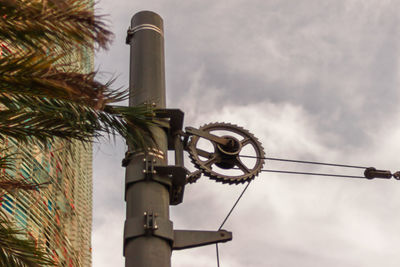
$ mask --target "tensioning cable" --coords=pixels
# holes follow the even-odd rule
[[[218,229],[218,231],[221,230],[224,225],[230,216],[237,205],[248,188],[250,184],[250,181],[249,181],[246,186],[241,193],[228,213]],[[220,267],[219,254],[218,243],[216,243],[216,250],[217,262],[217,266]]]
[[[342,164],[321,162],[315,161],[307,161],[301,160],[287,159],[268,157],[261,157],[245,155],[240,155],[240,157],[247,158],[263,159],[267,160],[288,162],[304,164],[308,164],[328,166],[335,167],[347,168],[364,169],[364,176],[348,175],[343,174],[321,173],[306,172],[294,171],[281,170],[263,169],[259,171],[264,172],[278,173],[293,174],[307,175],[318,176],[339,177],[346,178],[361,178],[365,179],[365,178],[369,179],[378,178],[388,179],[393,178],[400,180],[400,172],[396,172],[392,174],[390,171],[384,170],[378,170],[372,167],[359,166]]]

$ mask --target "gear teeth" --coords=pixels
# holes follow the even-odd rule
[[[245,138],[249,138],[251,143],[253,147],[256,152],[258,158],[256,164],[256,166],[251,169],[250,173],[246,173],[238,176],[234,176],[224,175],[212,170],[212,167],[208,168],[209,167],[204,166],[204,162],[200,160],[196,150],[196,146],[198,141],[201,137],[196,136],[192,136],[188,144],[188,150],[191,161],[197,169],[198,168],[205,176],[218,182],[229,184],[241,184],[254,179],[260,172],[265,162],[264,158],[265,156],[264,149],[262,145],[258,139],[251,133],[240,126],[235,125],[230,123],[217,123],[210,123],[202,125],[199,129],[204,131],[209,132],[213,130],[221,130],[231,132],[239,135]],[[239,154],[240,157],[240,151]]]
[[[194,183],[200,178],[201,178],[202,171],[200,170],[198,170],[193,172],[188,175],[186,183],[190,183],[190,184]]]

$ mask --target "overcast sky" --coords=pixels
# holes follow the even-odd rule
[[[97,54],[96,65],[106,76],[118,75],[116,86],[128,87],[129,46],[125,45],[126,32],[133,14],[143,10],[152,10],[163,17],[165,29],[167,106],[185,111],[185,126],[197,127],[210,122],[228,122],[242,126],[255,134],[262,143],[268,156],[369,166],[396,171],[400,170],[400,67],[400,0],[228,0],[179,0],[114,1],[102,0],[97,6],[101,14],[107,14],[115,35],[115,40],[111,49]],[[221,267],[249,266],[254,267],[321,267],[400,267],[400,180],[365,180],[262,173],[251,185],[224,228],[233,232],[233,241],[220,245]],[[122,251],[125,204],[123,196],[124,172],[121,163],[125,149],[123,142],[119,140],[114,144],[97,144],[94,151],[94,192],[93,267],[124,266]],[[201,229],[216,230],[245,185],[231,186],[220,184],[203,177],[195,184],[186,186],[184,203],[171,209],[171,218],[176,228],[196,230]],[[172,263],[174,267],[201,267],[216,266],[215,246],[173,252]],[[300,170],[362,175],[362,171],[304,166]],[[267,162],[265,168],[288,170],[299,170],[295,164]]]

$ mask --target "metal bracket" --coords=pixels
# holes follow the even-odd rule
[[[164,118],[169,119],[168,148],[170,150],[174,150],[175,147],[174,144],[173,136],[178,134],[182,132],[183,125],[184,113],[179,109],[158,109],[154,112],[156,112],[156,116],[159,118]]]
[[[158,215],[157,213],[149,212],[150,213],[145,212],[144,214],[145,218],[145,222],[144,227],[145,231],[147,231],[147,233],[151,233],[150,232],[158,229],[158,225],[157,224],[156,219]]]
[[[138,217],[130,218],[125,221],[124,234],[124,257],[125,255],[125,246],[128,239],[130,239],[148,235],[153,235],[159,237],[168,241],[172,243],[174,238],[173,226],[172,222],[163,218],[158,217],[156,213],[150,212],[145,212],[143,217]]]
[[[156,157],[138,158],[134,158],[130,159],[137,162],[143,160],[143,167],[140,167],[141,164],[134,164],[127,167],[128,169],[127,174],[129,173],[126,179],[126,187],[130,184],[142,181],[147,181],[152,180],[167,186],[170,194],[170,205],[177,205],[182,203],[183,199],[184,189],[186,182],[186,177],[188,173],[187,169],[181,166],[173,166],[157,165],[158,162]]]
[[[124,257],[125,255],[125,247],[128,240],[134,238],[151,235],[167,240],[171,245],[173,250],[179,250],[203,246],[218,243],[230,241],[232,240],[232,233],[224,230],[214,231],[203,231],[181,230],[173,230],[173,225],[171,221],[158,217],[156,213],[150,212],[144,212],[144,217],[138,217],[130,218],[125,221],[124,234]]]
[[[155,174],[157,173],[155,169],[154,170],[154,165],[156,162],[156,160],[154,159],[149,159],[145,158],[143,159],[144,163],[144,167],[143,172],[145,175],[145,179],[147,180],[151,180],[153,178],[153,174]]]
[[[172,186],[169,192],[170,192],[170,205],[177,205],[181,203],[182,203],[186,181],[186,176],[188,172],[186,168],[179,166],[154,166],[155,170],[161,175],[166,175],[171,179],[172,185]]]
[[[184,189],[186,182],[186,177],[189,172],[184,168],[183,151],[183,141],[181,140],[184,114],[180,109],[156,109],[156,117],[168,119],[169,127],[164,129],[167,131],[168,143],[168,150],[175,150],[175,166],[157,165],[157,160],[160,156],[158,151],[149,151],[145,154],[142,152],[138,152],[128,151],[122,162],[122,166],[129,168],[130,172],[137,173],[138,175],[132,175],[126,179],[126,186],[133,183],[145,180],[153,180],[163,184],[169,187],[170,199],[170,205],[179,205],[183,200]],[[142,170],[129,164],[129,161],[136,160],[135,156],[145,155],[144,161],[144,166]],[[139,174],[140,170],[144,175],[139,175]],[[163,176],[170,178],[166,180]]]
[[[232,240],[232,233],[224,230],[214,231],[201,231],[179,230],[175,230],[174,235],[173,250],[179,250],[197,247],[212,244],[230,241]]]
[[[125,156],[122,160],[122,167],[127,167],[133,155],[133,152],[129,151],[127,151],[126,153],[125,151]]]
[[[184,166],[183,157],[183,141],[180,139],[183,134],[182,128],[183,126],[184,113],[178,109],[157,109],[156,112],[158,118],[165,118],[169,120],[169,128],[166,128],[168,140],[168,150],[175,150],[175,165],[180,166]]]
[[[169,167],[167,166],[157,165],[157,158],[153,157],[148,157],[142,158],[133,158],[130,160],[143,161],[143,167],[140,167],[140,164],[134,165],[129,165],[128,168],[129,172],[134,174],[129,175],[126,180],[126,187],[130,184],[142,181],[147,181],[152,180],[160,183],[170,188],[172,185],[171,179],[166,178],[168,177],[163,177],[163,175],[157,175],[157,168],[162,167]]]
[[[163,152],[158,150],[154,148],[149,148],[149,150],[145,152],[141,151],[129,151],[125,152],[125,157],[122,161],[122,167],[126,167],[128,166],[130,161],[136,156],[146,156],[144,157],[150,156],[154,158],[164,159],[164,157]]]
[[[183,124],[184,114],[181,110],[177,109],[158,109],[154,112],[156,112],[156,118],[163,118],[168,119],[169,127],[165,129],[167,133],[168,143],[168,150],[175,150],[175,165],[183,166],[183,142],[180,137],[184,134],[182,130]],[[137,152],[129,151],[125,153],[125,157],[122,161],[122,166],[127,167],[129,163],[132,158]],[[155,154],[151,151],[149,151],[148,154]]]
[[[183,157],[184,141],[180,138],[185,135],[182,129],[183,125],[184,113],[179,109],[156,109],[155,112],[157,118],[163,118],[168,120],[169,127],[165,127],[164,129],[167,133],[168,145],[168,150],[172,150],[175,151],[175,165],[184,167]],[[122,161],[122,166],[127,167],[129,163],[132,158],[137,152],[129,151],[125,153],[125,157]],[[147,154],[154,154],[151,150]]]
[[[151,180],[161,184],[167,187],[169,192],[171,191],[172,183],[171,179],[166,176],[168,175],[160,175],[156,169],[158,165],[162,163],[163,159],[158,157],[154,155],[147,155],[147,157],[143,158],[143,153],[133,154],[129,160],[135,164],[129,164],[127,167],[125,182],[125,192],[130,185],[138,182],[147,181]]]

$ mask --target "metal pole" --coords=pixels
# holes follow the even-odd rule
[[[126,170],[126,215],[124,243],[124,253],[126,260],[126,267],[171,267],[171,243],[168,239],[155,235],[154,231],[162,233],[162,229],[155,231],[163,225],[167,225],[172,230],[172,224],[169,220],[169,209],[170,199],[168,186],[162,182],[165,177],[161,177],[151,168],[152,164],[161,165],[167,165],[167,135],[162,129],[152,129],[159,147],[150,149],[150,153],[133,153]],[[151,104],[158,108],[166,108],[165,85],[164,53],[163,22],[161,16],[149,11],[143,11],[133,15],[128,33],[127,42],[130,46],[130,94],[129,105],[134,106],[145,103]],[[129,146],[130,151],[135,149]]]

